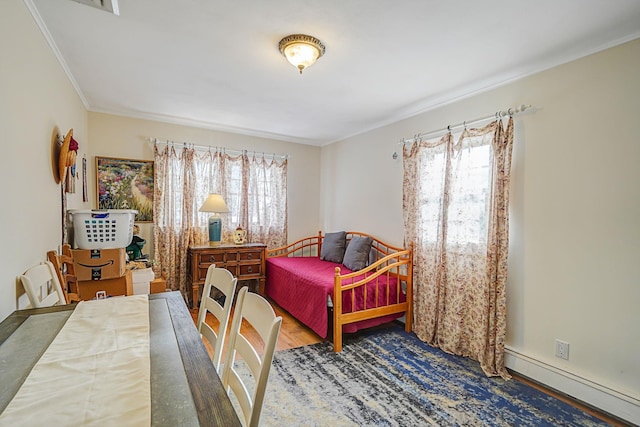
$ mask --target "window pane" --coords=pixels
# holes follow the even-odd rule
[[[485,243],[487,228],[487,206],[490,178],[490,147],[486,145],[468,144],[468,146],[459,151],[452,163],[452,179],[448,215],[448,227],[447,239],[448,243]]]
[[[460,247],[467,244],[485,244],[486,240],[490,190],[492,153],[488,138],[487,137],[466,138],[450,149],[450,156],[448,192],[445,200],[447,161],[447,144],[421,151],[419,161],[420,183],[418,183],[419,195],[418,205],[419,209],[420,227],[423,231],[422,236],[427,242],[435,243],[442,232],[443,222],[446,218],[446,244],[451,247]]]

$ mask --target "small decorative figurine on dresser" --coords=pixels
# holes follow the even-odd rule
[[[246,231],[244,230],[239,226],[238,226],[233,235],[233,240],[236,245],[241,245],[245,243],[246,243]]]

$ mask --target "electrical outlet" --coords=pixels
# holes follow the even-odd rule
[[[556,342],[555,351],[555,356],[560,358],[563,359],[568,360],[569,358],[569,343],[556,339],[555,344]]]

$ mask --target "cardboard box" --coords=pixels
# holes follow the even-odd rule
[[[150,282],[150,293],[158,293],[165,292],[166,290],[166,280],[163,278],[157,278]]]
[[[99,280],[119,278],[125,275],[126,261],[126,253],[124,247],[119,249],[76,249],[72,250],[75,271],[78,281]]]
[[[127,271],[124,276],[118,278],[99,280],[78,281],[78,293],[81,300],[88,300],[95,299],[97,291],[105,291],[107,296],[133,295],[133,289],[132,276],[130,271]]]

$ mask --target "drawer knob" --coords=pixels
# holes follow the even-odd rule
[[[252,272],[252,266],[250,266],[247,268],[247,272],[250,273]]]
[[[253,254],[252,253],[248,253],[248,259],[251,260],[253,256]]]
[[[216,256],[212,255],[208,258],[210,258],[209,261],[211,262],[215,261],[215,257]]]

